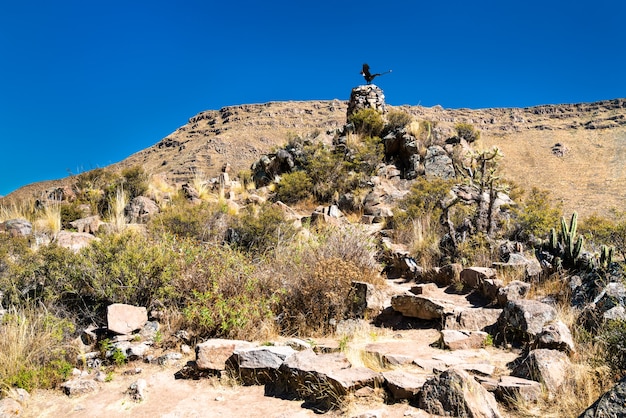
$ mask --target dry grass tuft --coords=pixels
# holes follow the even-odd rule
[[[112,226],[114,232],[120,233],[124,231],[126,227],[126,221],[125,217],[124,210],[128,202],[128,198],[126,192],[121,188],[117,188],[115,196],[112,197],[110,204],[110,208],[109,221]]]
[[[51,387],[65,379],[71,370],[71,365],[65,360],[72,348],[65,342],[66,334],[73,331],[73,326],[67,321],[59,319],[40,307],[28,306],[23,308],[12,308],[2,318],[0,325],[0,391],[6,394],[12,387],[19,387],[29,390],[38,387]]]
[[[39,216],[33,221],[33,228],[35,231],[48,233],[53,234],[61,230],[61,206],[58,204],[54,204],[45,207],[42,212],[38,212]]]

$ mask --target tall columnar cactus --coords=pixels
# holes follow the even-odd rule
[[[569,227],[564,217],[561,220],[561,241],[563,245],[563,258],[567,266],[575,266],[577,260],[580,255],[584,241],[583,235],[576,237],[577,223],[577,213],[573,212]]]
[[[583,246],[584,239],[582,235],[576,237],[576,229],[578,225],[578,213],[574,212],[569,226],[565,220],[565,217],[561,218],[561,232],[560,236],[563,247],[563,260],[566,266],[572,267],[576,267],[576,262],[579,256]]]
[[[599,263],[601,268],[606,269],[613,261],[613,259],[614,247],[610,246],[602,245],[600,255]]]
[[[558,234],[554,228],[551,229],[550,234],[544,244],[544,248],[555,257],[555,263],[560,267],[572,268],[577,266],[579,257],[581,253],[584,240],[583,236],[577,236],[577,213],[574,212],[570,221],[569,225],[563,216],[561,219],[561,229]]]

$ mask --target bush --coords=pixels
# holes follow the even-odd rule
[[[122,176],[121,185],[124,191],[127,192],[130,200],[136,197],[144,195],[147,191],[149,187],[149,177],[143,168],[139,165],[124,169],[121,174]]]
[[[603,217],[595,214],[586,218],[579,229],[584,236],[586,240],[596,247],[596,251],[602,245],[612,246],[622,257],[626,262],[626,212],[612,211],[610,218]]]
[[[452,180],[417,178],[409,193],[398,203],[398,207],[394,212],[394,216],[392,222],[396,239],[409,247],[411,252],[421,265],[426,266],[437,265],[441,256],[440,241],[445,232],[441,223],[442,209],[439,201],[445,198],[454,184]],[[465,209],[462,206],[459,210]]]
[[[83,212],[75,202],[67,205],[61,205],[60,207],[61,225],[62,229],[67,230],[71,230],[74,228],[69,224],[72,222],[83,217]]]
[[[234,221],[227,241],[235,247],[261,254],[266,254],[277,249],[282,241],[288,241],[294,236],[296,232],[292,223],[286,220],[283,211],[278,207],[270,204],[266,204],[258,208],[250,206],[238,217]]]
[[[176,204],[166,208],[158,214],[152,217],[148,223],[148,230],[156,237],[163,235],[172,234],[180,238],[191,238],[199,241],[206,242],[222,243],[232,218],[225,203],[221,202],[203,202],[200,204],[195,204],[185,201],[181,201]]]
[[[473,125],[466,123],[459,123],[455,125],[455,129],[457,136],[457,138],[466,140],[468,143],[472,143],[476,141],[480,138],[480,133]]]
[[[391,110],[386,114],[387,122],[385,128],[385,132],[391,132],[400,129],[404,128],[412,122],[412,117],[407,113],[403,111],[399,110]]]
[[[562,210],[560,205],[553,205],[549,192],[533,187],[524,200],[522,204],[513,209],[513,213],[517,222],[516,235],[526,238],[533,237],[542,237],[547,235],[551,229],[559,225],[562,214]]]
[[[334,323],[349,316],[352,303],[350,291],[352,281],[362,281],[381,285],[383,281],[378,273],[381,269],[374,259],[374,247],[370,237],[360,228],[339,229],[335,228],[323,228],[315,233],[311,241],[297,247],[292,246],[277,255],[276,261],[272,265],[272,276],[282,277],[285,289],[281,295],[279,308],[280,328],[285,334],[300,335],[325,334],[334,330]]]
[[[276,195],[276,199],[288,204],[292,204],[311,197],[312,195],[313,183],[305,171],[295,171],[294,172],[283,174],[278,185]]]
[[[360,135],[373,137],[374,136],[380,136],[384,127],[384,121],[381,113],[374,109],[370,108],[361,109],[349,116],[348,122],[353,124],[355,128],[355,132]]]
[[[198,336],[255,339],[263,339],[274,333],[273,313],[281,288],[272,275],[263,275],[258,266],[243,254],[226,246],[210,245],[199,246],[189,241],[180,241],[178,245],[181,256],[178,260],[180,273],[172,281],[172,295],[179,295],[179,299],[171,304],[181,308],[183,315],[183,325]]]

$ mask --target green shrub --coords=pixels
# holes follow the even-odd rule
[[[513,213],[517,223],[516,234],[518,238],[539,237],[547,236],[551,229],[559,225],[562,214],[561,204],[554,204],[548,191],[533,187],[523,200],[524,202],[513,209]]]
[[[123,189],[128,195],[130,200],[138,196],[142,196],[147,192],[149,185],[149,176],[141,166],[138,165],[124,169],[121,174],[122,178],[120,182]]]
[[[287,221],[283,212],[279,207],[269,204],[265,204],[258,208],[250,206],[246,208],[240,216],[235,219],[232,225],[232,234],[230,242],[239,248],[258,253],[268,253],[276,249],[282,241],[289,240],[294,236],[296,231],[292,223]]]
[[[61,225],[62,229],[68,230],[72,230],[73,228],[69,223],[79,219],[80,219],[84,216],[82,210],[80,209],[78,204],[76,202],[66,205],[60,205]]]
[[[376,136],[380,136],[384,127],[384,121],[381,113],[374,109],[370,108],[361,109],[349,116],[348,122],[353,124],[355,128],[355,132],[360,135],[373,137]]]
[[[148,223],[148,230],[156,237],[166,234],[172,234],[180,238],[190,238],[205,242],[222,242],[226,231],[232,221],[232,217],[229,213],[228,208],[223,202],[203,202],[200,204],[195,204],[185,201],[181,201],[176,204],[166,208],[158,214],[152,217]]]
[[[412,122],[412,117],[407,113],[403,111],[399,110],[391,110],[386,114],[387,123],[384,128],[385,132],[391,132],[405,127]]]
[[[348,144],[352,147],[349,151],[349,157],[345,166],[345,170],[360,174],[359,179],[364,180],[375,173],[377,167],[384,159],[384,145],[379,137],[372,137],[366,136],[360,141]],[[354,188],[357,184],[353,184],[350,189]]]
[[[584,220],[579,230],[592,245],[598,250],[603,245],[614,247],[616,252],[618,252],[626,262],[626,212],[618,211],[613,210],[609,217],[603,217],[596,214],[590,216]]]
[[[455,125],[455,129],[457,136],[457,138],[466,140],[468,143],[472,143],[476,141],[480,138],[480,133],[472,124],[464,123],[459,123]]]
[[[259,266],[251,261],[250,257],[227,246],[211,245],[198,246],[189,241],[179,242],[179,252],[182,256],[177,261],[180,265],[180,273],[172,281],[172,294],[180,296],[173,304],[182,310],[185,327],[199,336],[205,337],[218,336],[232,338],[259,339],[266,338],[275,332],[273,320],[274,307],[281,290],[279,282],[271,275],[263,274]]]
[[[277,188],[276,195],[276,199],[288,204],[295,203],[299,201],[304,200],[312,196],[313,183],[305,171],[294,171],[294,172],[283,174]]]

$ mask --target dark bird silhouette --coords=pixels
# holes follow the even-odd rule
[[[371,83],[375,77],[383,75],[392,72],[392,70],[385,71],[387,72],[371,74],[370,71],[368,63],[364,63],[360,74],[364,77],[367,83],[368,84],[372,84]]]

